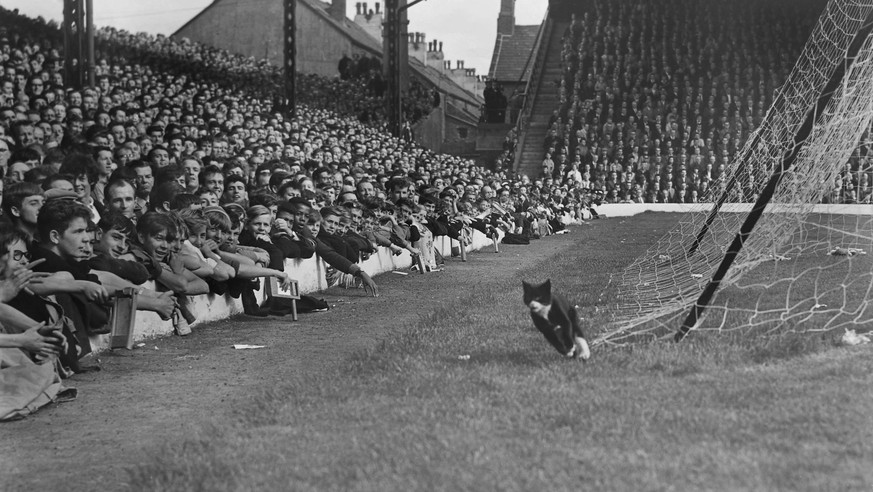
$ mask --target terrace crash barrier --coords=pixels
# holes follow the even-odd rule
[[[228,318],[233,315],[242,313],[242,302],[227,295],[206,294],[189,297],[189,310],[198,318],[191,326]],[[285,263],[285,270],[297,283],[301,295],[328,289],[325,261],[316,256],[308,259],[288,259]],[[411,267],[414,259],[406,249],[395,257],[388,248],[378,247],[377,252],[359,264],[363,270],[371,276]],[[133,342],[173,333],[172,321],[163,321],[156,313],[144,311],[135,311],[135,323],[130,327],[133,331]],[[464,253],[493,247],[494,241],[479,231],[474,229],[470,243],[466,245]],[[446,258],[451,257],[453,248],[458,252],[459,242],[446,236],[434,237],[434,247]],[[111,348],[111,334],[91,336],[90,342],[95,352]],[[255,294],[259,302],[263,301],[267,282],[262,279],[260,291]],[[142,285],[150,289],[155,289],[155,282],[151,281]],[[497,241],[502,240],[502,234]]]

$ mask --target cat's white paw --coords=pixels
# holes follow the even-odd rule
[[[584,361],[587,361],[591,355],[589,346],[587,342],[584,338],[578,337],[575,339],[576,345],[574,348],[574,352],[576,352],[576,356]]]

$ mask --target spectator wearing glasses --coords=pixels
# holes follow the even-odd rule
[[[27,248],[27,239],[21,232],[6,226],[0,226],[0,283],[3,287],[0,291],[0,378],[0,387],[3,391],[0,401],[0,421],[22,418],[55,399],[62,389],[55,361],[65,350],[66,341],[59,325],[49,324],[50,314],[41,299],[25,290],[38,275],[30,270],[29,255]],[[32,311],[42,315],[42,321],[38,321],[12,306],[13,302],[25,304]]]

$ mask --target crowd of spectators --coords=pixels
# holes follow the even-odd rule
[[[824,4],[820,1],[783,2],[692,0],[596,0],[582,4],[563,37],[561,58],[564,76],[558,81],[559,103],[550,120],[544,146],[543,174],[565,183],[582,182],[584,187],[600,191],[608,202],[693,203],[721,191],[723,171],[764,117],[776,92],[791,70]],[[836,182],[828,183],[827,202],[870,202],[873,166],[870,140],[867,136]],[[754,201],[757,191],[749,179],[734,191],[733,201]],[[507,137],[510,153],[515,139]]]
[[[519,244],[565,229],[567,223],[591,217],[598,197],[548,178],[533,181],[483,169],[466,159],[431,152],[351,116],[301,104],[294,118],[288,118],[259,81],[266,64],[189,43],[101,29],[95,86],[77,90],[65,85],[58,28],[0,8],[0,171],[4,188],[0,224],[0,383],[27,396],[35,383],[43,396],[59,388],[57,377],[88,370],[89,336],[106,332],[109,300],[119,291],[131,287],[138,292],[138,309],[152,311],[172,324],[179,335],[191,333],[190,296],[211,293],[241,298],[245,312],[253,316],[284,316],[290,309],[276,297],[259,305],[253,292],[270,277],[287,284],[295,277],[284,260],[320,256],[328,265],[331,284],[355,285],[376,296],[379,287],[359,265],[379,247],[421,258],[420,268],[438,272],[445,263],[433,246],[433,236],[467,239],[473,230]],[[15,417],[32,410],[31,400],[23,403],[0,394],[0,419]],[[24,378],[10,366],[43,376]],[[56,361],[58,370],[45,371],[46,361]],[[155,289],[142,286],[151,279]]]
[[[284,95],[284,75],[281,69],[264,60],[236,55],[223,50],[192,42],[186,38],[172,38],[160,35],[154,36],[143,33],[133,33],[108,27],[97,30],[96,48],[108,61],[123,60],[128,64],[146,66],[159,73],[175,75],[183,74],[196,81],[208,81],[233,90],[245,90],[247,94],[274,101],[277,106]],[[372,126],[381,127],[386,125],[388,120],[382,96],[388,85],[383,78],[381,61],[373,57],[355,54],[351,57],[343,55],[338,64],[339,77],[330,78],[314,74],[297,73],[297,101],[308,106],[330,110],[341,115],[355,116]],[[427,115],[434,105],[434,94],[416,77],[411,77],[408,90],[403,94],[402,103],[405,119],[413,124]]]

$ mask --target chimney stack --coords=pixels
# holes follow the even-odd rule
[[[438,47],[439,43],[436,39],[428,43],[429,48],[425,56],[425,61],[426,65],[437,70],[444,70],[445,68],[444,54],[438,51]]]
[[[330,9],[329,9],[331,17],[341,22],[346,18],[346,14],[347,0],[333,0]]]
[[[498,35],[506,35],[510,36],[514,34],[515,20],[515,0],[501,0],[501,8],[498,19],[497,31]]]
[[[382,25],[383,21],[379,2],[374,2],[375,8],[375,12],[369,8],[371,6],[366,2],[359,2],[359,9],[357,14],[354,19],[354,22],[370,35],[374,39],[382,41]],[[333,0],[335,4],[337,0]],[[330,13],[333,13],[332,8]]]

